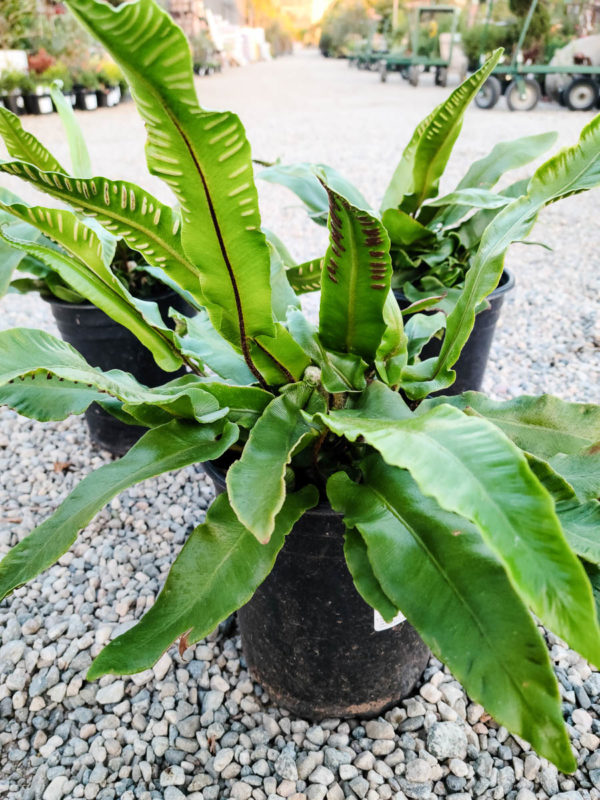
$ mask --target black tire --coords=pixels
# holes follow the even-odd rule
[[[445,87],[447,86],[448,76],[448,71],[446,67],[436,67],[435,76],[435,85]]]
[[[409,68],[408,75],[408,80],[411,86],[418,87],[419,79],[419,68],[417,65],[413,65]]]
[[[506,90],[506,99],[508,107],[511,111],[528,111],[533,110],[537,104],[541,96],[541,89],[539,84],[535,79],[529,78],[524,78],[519,80],[512,80],[509,84]]]
[[[564,90],[564,101],[566,105],[570,110],[579,111],[586,111],[595,107],[598,101],[599,95],[598,87],[592,79],[587,77],[579,77],[573,79],[569,85]]]
[[[388,73],[387,65],[385,61],[386,60],[382,60],[379,65],[379,67],[380,81],[384,83],[385,82],[387,81]]]
[[[489,109],[494,107],[498,101],[502,91],[501,81],[496,77],[491,75],[484,83],[475,98],[475,104],[482,109]]]

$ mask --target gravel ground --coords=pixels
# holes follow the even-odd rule
[[[96,518],[61,562],[0,606],[0,794],[12,800],[111,799],[216,800],[220,798],[319,800],[454,797],[578,800],[600,799],[600,675],[561,642],[547,635],[580,770],[566,777],[493,722],[434,658],[413,696],[378,720],[327,720],[315,726],[276,708],[247,674],[235,628],[218,631],[180,657],[174,648],[149,672],[122,680],[110,677],[89,685],[85,671],[104,643],[132,624],[152,603],[188,531],[200,521],[213,492],[201,469],[190,468],[145,483],[124,493]],[[414,125],[445,95],[443,90],[425,84],[417,91],[393,77],[383,86],[375,74],[350,71],[344,63],[305,55],[225,73],[197,84],[206,107],[230,107],[243,115],[257,158],[324,161],[342,170],[376,203]],[[485,386],[496,397],[548,391],[570,400],[597,401],[600,336],[597,302],[600,279],[595,248],[600,240],[596,194],[572,198],[545,211],[534,235],[554,249],[514,246],[507,262],[517,274],[517,289],[506,302]],[[89,445],[83,420],[76,418],[45,426],[0,411],[0,553],[28,533],[84,475],[110,458]],[[573,142],[588,116],[545,105],[530,114],[510,114],[503,108],[469,112],[443,188],[452,188],[472,159],[483,155],[499,140],[545,130],[558,130],[561,144]],[[145,175],[142,150],[142,127],[130,104],[81,116],[98,173],[136,180],[168,199],[166,189]],[[284,237],[299,260],[319,254],[324,233],[309,224],[286,191],[262,184],[263,222]],[[4,300],[0,326],[29,325],[55,331],[47,306],[34,297]],[[57,118],[25,118],[26,126],[64,158]]]

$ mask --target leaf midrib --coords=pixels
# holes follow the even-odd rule
[[[356,288],[358,283],[360,264],[358,254],[357,239],[354,221],[346,208],[344,212],[349,231],[348,235],[350,239],[349,243],[350,247],[351,265],[348,288],[347,327],[346,325],[345,345],[346,351],[350,353],[355,352],[354,342],[356,335],[356,309],[357,295]]]

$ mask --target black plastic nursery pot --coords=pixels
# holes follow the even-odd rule
[[[16,115],[23,115],[25,112],[25,102],[24,97],[20,94],[2,95],[2,103],[4,107]]]
[[[166,372],[159,368],[149,350],[141,344],[131,332],[91,304],[75,304],[60,301],[54,298],[46,298],[50,304],[53,315],[62,338],[80,352],[90,365],[104,370],[119,369],[130,373],[139,381],[149,387],[155,387],[186,373],[184,368],[174,372]],[[85,413],[91,440],[102,448],[116,455],[124,455],[148,428],[128,424],[117,419],[94,402]],[[188,304],[178,295],[172,291],[154,298],[166,323],[172,326],[167,310],[171,307],[189,316],[194,313]]]
[[[82,87],[75,87],[74,91],[75,97],[75,107],[79,110],[95,110],[98,106],[98,98],[95,90],[80,88]]]
[[[505,269],[502,275],[498,287],[487,297],[490,307],[477,314],[472,332],[454,368],[456,375],[456,380],[454,384],[437,394],[456,395],[469,390],[479,391],[481,388],[495,330],[499,318],[506,294],[515,288],[515,279],[512,272]],[[434,357],[439,354],[441,346],[441,340],[433,338],[423,349],[421,355],[421,360]],[[394,290],[394,294],[401,309],[407,308],[412,302],[399,290]]]
[[[405,619],[388,627],[357,592],[346,564],[343,551],[344,527],[341,516],[324,503],[306,513],[288,535],[272,571],[247,604],[237,612],[244,656],[250,673],[267,691],[273,702],[304,718],[315,719],[378,715],[410,693],[426,666],[430,652],[413,627]],[[224,490],[223,474],[208,462],[204,467],[214,482],[218,493]]]
[[[101,90],[96,90],[97,103],[97,107],[100,108],[108,107],[109,103],[108,102],[108,94],[105,90],[99,89]]]
[[[27,113],[35,115],[49,114],[54,112],[54,106],[50,94],[31,94],[29,95],[25,95],[24,100]]]

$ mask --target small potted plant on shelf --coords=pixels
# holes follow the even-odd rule
[[[48,209],[30,207],[14,194],[1,190],[0,201],[3,218],[20,224],[15,236],[55,247],[51,259],[40,260],[31,254],[23,261],[14,257],[18,250],[3,242],[0,270],[0,297],[5,291],[38,292],[49,305],[63,339],[73,345],[92,365],[107,369],[117,368],[129,372],[145,385],[156,386],[173,377],[159,367],[148,350],[128,329],[114,319],[114,302],[96,292],[98,280],[109,280],[117,291],[140,301],[138,311],[156,314],[171,328],[173,323],[169,316],[170,308],[188,315],[196,313],[190,304],[168,285],[169,279],[160,268],[147,265],[143,256],[89,218],[79,223],[73,232],[85,238],[94,231],[101,245],[100,260],[105,268],[86,281],[78,272],[65,268],[63,260],[68,254],[65,240],[47,225]],[[29,169],[54,170],[68,174],[50,152],[30,134],[24,131],[18,119],[7,111],[0,110],[0,133],[10,154],[29,162]],[[85,412],[92,441],[116,455],[123,455],[144,431],[142,427],[117,419],[94,402]],[[51,88],[52,98],[62,117],[69,142],[74,175],[84,178],[92,174],[88,150],[70,104],[56,85]],[[27,275],[12,280],[15,269]]]
[[[121,99],[121,89],[120,85],[123,80],[123,76],[122,72],[118,66],[113,60],[105,59],[98,64],[98,76],[100,87],[97,91],[98,107],[111,107],[117,105]]]
[[[329,201],[329,246],[325,255],[318,327],[304,316],[284,270],[278,245],[262,233],[250,149],[240,120],[230,112],[204,110],[197,104],[190,53],[184,35],[153,0],[137,0],[114,7],[98,0],[67,0],[69,7],[121,65],[147,127],[147,166],[173,189],[181,210],[180,217],[136,186],[107,178],[73,179],[58,169],[40,170],[17,159],[0,165],[97,219],[163,269],[205,309],[185,330],[171,331],[107,283],[96,290],[114,300],[117,315],[141,339],[166,371],[188,364],[192,373],[150,390],[125,373],[91,368],[77,351],[43,331],[17,329],[0,332],[0,402],[41,421],[81,412],[93,401],[150,429],[126,456],[89,475],[58,509],[0,562],[0,598],[30,580],[60,557],[101,507],[125,488],[164,471],[207,460],[221,492],[179,553],[160,596],[141,621],[109,643],[90,667],[89,679],[109,673],[129,674],[150,667],[175,640],[184,651],[240,606],[239,623],[248,667],[275,700],[310,717],[379,712],[410,690],[432,649],[491,715],[567,773],[577,769],[561,714],[560,696],[544,640],[531,614],[596,666],[600,663],[600,633],[588,571],[600,562],[598,522],[600,407],[545,397],[494,403],[480,394],[427,400],[429,393],[452,385],[454,366],[471,331],[478,306],[499,282],[507,242],[524,238],[542,206],[599,183],[600,117],[585,125],[578,143],[546,162],[535,173],[525,194],[504,207],[487,227],[446,327],[440,356],[418,362],[421,343],[404,323],[391,289],[393,271],[389,236],[378,214],[346,197],[323,170],[318,173]],[[101,271],[97,233],[74,237],[80,219],[57,209],[44,211],[43,233],[61,231],[61,266],[90,280]],[[48,247],[10,237],[10,243],[46,263],[57,263]],[[498,53],[476,75],[480,85],[493,69]],[[445,145],[443,136],[430,141],[432,159]],[[391,627],[374,625],[374,608]],[[150,33],[161,30],[160,45]]]
[[[95,110],[98,106],[97,92],[100,88],[100,81],[97,73],[89,67],[78,67],[72,71],[73,86],[75,97],[75,107],[80,110]]]
[[[17,70],[3,70],[0,74],[0,96],[2,101],[2,105],[13,113],[19,115],[25,114],[25,102],[21,90],[21,85],[24,73]]]
[[[549,132],[499,143],[484,158],[474,161],[452,192],[439,196],[439,184],[461,129],[465,111],[478,92],[479,80],[469,78],[417,126],[385,191],[380,210],[381,219],[389,237],[393,271],[392,286],[399,304],[406,316],[425,311],[407,324],[417,326],[429,338],[421,356],[427,358],[439,354],[445,323],[465,284],[465,277],[477,253],[487,226],[504,207],[527,192],[529,179],[521,179],[498,191],[494,190],[498,182],[507,172],[525,166],[542,155],[555,143],[557,134]],[[504,299],[515,283],[513,273],[505,267],[497,286],[479,310],[472,333],[456,366],[457,379],[449,393],[480,389],[494,333]],[[327,225],[328,197],[317,176],[313,164],[272,164],[259,174],[263,180],[283,185],[295,192],[316,224]],[[321,259],[317,258],[299,266],[288,261],[289,279],[298,292],[320,289]],[[361,205],[367,203],[356,187],[328,166],[330,178]],[[432,154],[431,140],[444,143]]]
[[[68,66],[63,61],[56,61],[38,76],[38,82],[46,88],[47,92],[51,95],[51,89],[55,82],[60,81],[61,90],[68,99],[72,107],[75,103],[75,96],[73,92],[73,80]],[[53,104],[56,110],[54,102]]]

